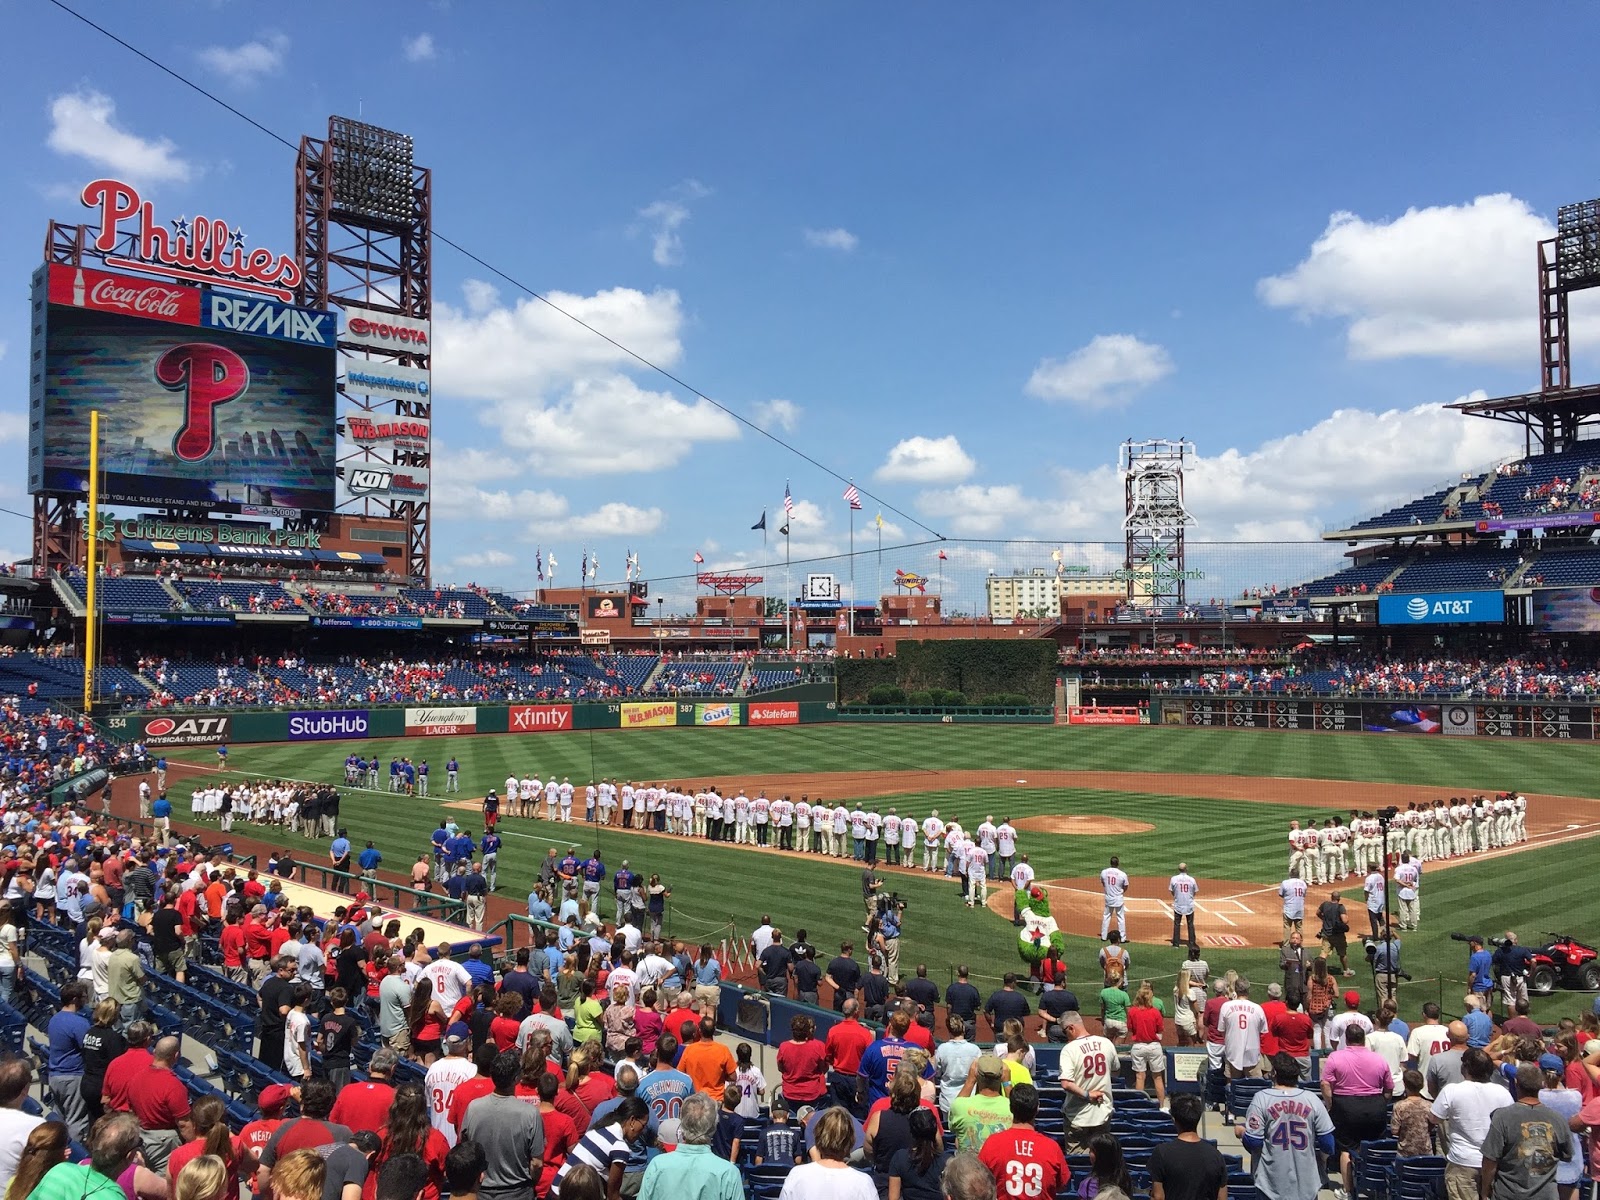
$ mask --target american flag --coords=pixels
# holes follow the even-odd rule
[[[786,517],[792,517],[794,513],[794,504],[789,485],[786,480],[784,503],[784,510]]]
[[[862,510],[862,506],[860,498],[860,493],[855,485],[852,483],[847,486],[843,496],[851,510]]]

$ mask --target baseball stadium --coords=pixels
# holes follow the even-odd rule
[[[97,936],[142,960],[133,998],[93,993],[181,1044],[183,1088],[195,1103],[218,1099],[232,1132],[299,1107],[318,1076],[357,1086],[397,1043],[377,998],[392,969],[370,957],[353,1049],[332,1071],[309,1049],[303,1075],[268,998],[284,937],[322,942],[331,987],[342,934],[382,914],[423,931],[405,950],[489,972],[483,1026],[521,952],[582,950],[584,998],[654,954],[683,983],[704,946],[719,966],[706,1035],[781,1046],[798,1015],[825,1035],[854,989],[768,949],[799,941],[819,964],[852,954],[892,997],[865,1011],[875,1038],[900,1005],[943,1039],[954,985],[1024,994],[1040,1104],[1070,1110],[1071,1035],[1051,1038],[1039,1016],[1052,989],[1075,986],[1085,999],[1078,1028],[1118,1036],[1100,987],[1106,946],[1121,944],[1127,986],[1148,980],[1169,1011],[1192,959],[1276,989],[1291,928],[1374,1015],[1386,996],[1406,1021],[1462,1017],[1474,992],[1498,1021],[1518,1015],[1500,973],[1528,990],[1524,1012],[1560,1042],[1560,1020],[1600,1013],[1600,904],[1580,883],[1600,839],[1600,387],[1575,381],[1571,298],[1600,284],[1600,201],[1562,206],[1554,233],[1522,248],[1538,270],[1538,388],[1454,404],[1454,420],[1515,425],[1524,448],[1305,541],[1230,541],[1195,518],[1185,497],[1196,443],[1159,429],[1117,445],[1121,535],[1111,540],[892,539],[846,472],[809,480],[849,522],[849,553],[790,554],[791,485],[760,516],[763,553],[742,565],[646,574],[636,557],[541,540],[512,587],[445,579],[434,515],[434,179],[408,133],[337,115],[282,150],[289,251],[246,251],[236,221],[180,214],[140,183],[97,177],[73,192],[31,279],[28,382],[31,557],[0,572],[0,727],[9,942],[0,940],[0,1040],[38,1076],[32,1107],[59,1116],[82,1149],[102,1100],[64,1089],[58,1017],[85,1004]],[[1242,1118],[1259,1085],[1230,1070],[1190,1069],[1191,1089]],[[414,1048],[432,1010],[414,1020],[393,1079],[432,1083],[434,1061]],[[783,1179],[745,1162],[745,1195],[777,1198]],[[229,950],[232,927],[254,923],[273,956]],[[472,1021],[472,996],[438,1016],[447,1043]],[[1338,949],[1317,917],[1335,900],[1347,907]],[[1144,1089],[1118,1077],[1118,1104],[1144,1109]],[[927,977],[939,999],[920,1008],[906,981]],[[1228,1182],[1235,1200],[1262,1197],[1243,1173]],[[225,910],[193,915],[215,881]],[[1502,959],[1506,936],[1532,954]],[[1392,1194],[1357,1177],[1349,1192]]]

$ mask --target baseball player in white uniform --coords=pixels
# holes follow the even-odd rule
[[[997,843],[997,828],[994,823],[993,814],[985,815],[984,821],[978,826],[976,833],[977,843],[985,852],[992,864],[998,879],[998,859],[996,855]]]
[[[1014,891],[1013,916],[1013,925],[1020,927],[1023,923],[1020,914],[1024,899],[1028,894],[1035,876],[1034,871],[1028,861],[1027,855],[1023,854],[1011,870],[1010,878]]]
[[[919,829],[919,823],[912,815],[908,814],[902,818],[901,833],[901,849],[899,862],[910,869],[915,866],[916,858],[916,848]]]
[[[1198,892],[1198,882],[1187,872],[1187,863],[1179,862],[1177,872],[1169,879],[1169,890],[1173,920],[1171,945],[1176,947],[1182,944],[1195,945],[1194,913]],[[1187,925],[1187,943],[1180,943],[1180,925],[1185,921]]]
[[[1121,870],[1118,856],[1112,856],[1108,866],[1100,874],[1103,890],[1104,905],[1100,935],[1102,941],[1106,940],[1113,917],[1116,921],[1120,937],[1125,942],[1127,937],[1126,922],[1125,895],[1130,886],[1129,877]]]
[[[1289,855],[1288,862],[1288,871],[1292,873],[1304,871],[1307,866],[1306,855],[1306,842],[1298,820],[1292,820],[1288,836]]]
[[[1000,872],[1009,874],[1016,851],[1017,831],[1007,816],[996,830],[997,850],[999,857]]]
[[[943,842],[945,827],[944,822],[938,817],[938,810],[934,808],[928,818],[922,822],[923,839],[923,856],[922,867],[925,872],[932,873],[936,870],[939,849]]]
[[[885,865],[898,865],[900,860],[900,840],[901,820],[895,808],[891,807],[883,819],[883,834],[885,849]]]
[[[988,888],[988,863],[991,856],[984,848],[981,842],[972,842],[967,845],[965,866],[967,881],[967,905],[970,909],[976,904],[986,905]]]

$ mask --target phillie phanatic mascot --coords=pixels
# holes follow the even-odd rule
[[[1047,891],[1041,886],[1035,886],[1028,893],[1026,906],[1022,908],[1020,914],[1023,924],[1019,932],[1019,955],[1033,969],[1046,958],[1052,945],[1064,955],[1065,941],[1053,916]]]

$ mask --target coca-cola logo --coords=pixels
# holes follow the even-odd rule
[[[100,279],[88,292],[90,302],[97,307],[114,307],[126,311],[154,317],[177,318],[181,313],[180,305],[187,289],[156,286],[138,287],[124,286],[111,279]]]

